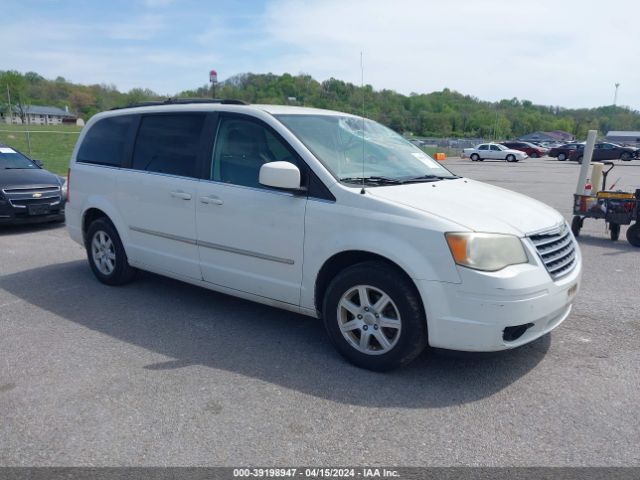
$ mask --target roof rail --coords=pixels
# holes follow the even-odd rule
[[[176,105],[191,104],[216,104],[239,105],[248,105],[246,102],[234,99],[220,99],[198,98],[168,98],[164,100],[133,103],[125,106],[111,108],[111,110],[116,110],[128,108],[155,106],[171,105],[178,104]]]

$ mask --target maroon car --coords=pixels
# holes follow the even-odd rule
[[[522,151],[526,153],[530,157],[534,158],[538,158],[543,156],[547,154],[547,150],[543,148],[527,142],[517,142],[501,142],[501,144],[511,149]]]
[[[626,147],[611,143],[605,142],[595,143],[592,158],[593,161],[609,160],[620,159],[625,161],[629,161],[636,157],[637,153],[637,149],[633,147]],[[582,164],[583,153],[584,147],[572,151],[568,158],[573,161],[577,161]]]
[[[572,155],[574,151],[584,148],[584,143],[569,143],[558,147],[551,148],[548,153],[548,156],[556,158],[560,161],[564,161]]]

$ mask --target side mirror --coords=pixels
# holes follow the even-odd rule
[[[262,165],[259,172],[259,183],[266,186],[282,189],[291,190],[300,190],[300,171],[297,166],[289,162],[283,161],[277,161],[275,162],[270,162]]]
[[[44,165],[43,161],[39,160],[32,159],[34,160],[32,160],[37,166],[42,168]]]

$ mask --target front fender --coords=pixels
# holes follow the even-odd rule
[[[401,215],[385,214],[377,211],[358,209],[357,213],[350,208],[336,208],[330,203],[309,201],[307,209],[305,224],[305,244],[303,277],[301,293],[301,306],[314,309],[315,282],[322,267],[329,259],[337,254],[348,251],[363,251],[386,258],[400,267],[414,280],[436,280],[453,283],[461,283],[456,266],[451,256],[443,233],[438,229],[430,229],[425,223],[425,219]]]

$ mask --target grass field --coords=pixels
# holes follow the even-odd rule
[[[43,161],[45,169],[61,175],[66,173],[73,148],[82,128],[76,126],[30,125],[26,128],[22,125],[12,125],[0,124],[0,143],[8,145],[35,159]],[[25,130],[29,131],[31,147],[31,155],[29,151],[29,144]]]

